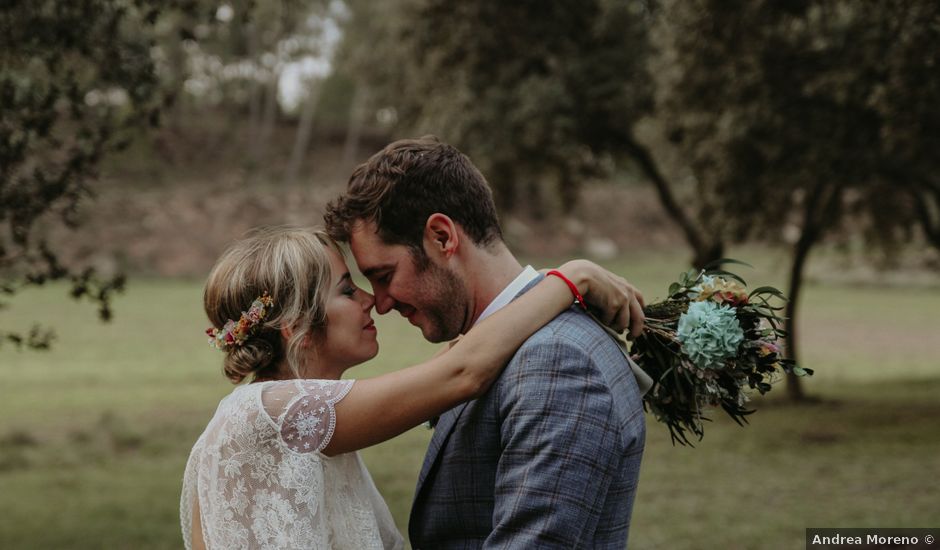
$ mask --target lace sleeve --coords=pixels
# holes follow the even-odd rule
[[[297,382],[299,391],[287,406],[282,418],[278,423],[281,437],[287,447],[296,452],[304,453],[321,451],[328,445],[336,426],[335,404],[342,400],[352,388],[354,380],[302,380]]]

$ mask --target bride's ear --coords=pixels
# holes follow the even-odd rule
[[[455,254],[459,245],[459,235],[456,224],[450,217],[440,213],[435,213],[430,216],[426,222],[424,234],[424,243],[425,249],[429,254],[438,253],[448,258]]]
[[[314,338],[313,331],[308,331],[304,336],[301,347],[305,349],[310,348],[314,342]],[[280,329],[280,333],[285,342],[289,341],[293,334],[293,330],[289,327],[285,327]]]

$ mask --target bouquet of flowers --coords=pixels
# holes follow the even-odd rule
[[[783,373],[793,373],[800,376],[811,375],[812,370],[802,368],[781,356],[779,344],[787,335],[779,326],[783,319],[777,314],[784,306],[773,303],[787,300],[777,288],[763,286],[748,292],[745,281],[733,273],[719,269],[723,264],[748,264],[724,258],[701,271],[691,270],[681,275],[679,281],[671,284],[666,300],[645,307],[646,323],[643,334],[635,340],[632,350],[633,358],[643,370],[652,377],[654,384],[644,399],[644,406],[669,427],[673,442],[691,446],[689,432],[702,440],[706,410],[719,406],[740,425],[747,422],[747,416],[755,411],[745,408],[749,392],[755,389],[763,395],[771,389],[771,383]]]

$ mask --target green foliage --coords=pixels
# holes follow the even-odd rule
[[[919,229],[926,241],[940,248],[940,160],[935,153],[940,140],[940,106],[936,101],[940,81],[940,4],[932,0],[918,0],[904,3],[813,0],[783,3],[769,1],[665,0],[653,34],[659,52],[653,62],[658,114],[696,179],[696,207],[707,230],[725,240],[790,241],[793,245],[787,307],[788,359],[797,359],[796,317],[804,265],[811,250],[825,238],[835,236],[862,241],[889,259],[901,245],[915,241]],[[790,396],[797,401],[803,397],[798,378],[790,376]]]
[[[373,91],[376,104],[395,107],[398,118],[397,131],[415,134],[433,132],[468,153],[488,177],[501,207],[510,210],[526,205],[533,213],[542,214],[554,204],[568,212],[575,205],[580,184],[588,177],[608,172],[613,156],[622,154],[634,121],[651,107],[645,70],[647,9],[639,2],[578,1],[544,2],[446,2],[439,0],[405,0],[395,8],[353,4],[351,24],[366,19],[390,46],[376,51],[369,41],[353,54],[358,79]]]
[[[701,0],[652,2],[467,2],[456,4],[434,0],[399,0],[395,2],[351,2],[343,64],[371,94],[374,107],[392,107],[396,116],[386,116],[397,134],[435,133],[469,153],[490,179],[502,208],[528,207],[537,213],[550,212],[552,204],[571,209],[584,179],[607,174],[617,160],[630,158],[657,187],[667,211],[681,226],[700,264],[719,255],[724,241],[756,238],[783,240],[782,227],[805,228],[808,242],[839,230],[861,235],[887,253],[919,231],[940,246],[940,184],[937,180],[938,114],[938,9],[936,2],[921,0],[904,4],[811,1],[790,3]],[[680,204],[649,151],[632,136],[637,121],[649,115],[668,135],[693,174],[697,190],[693,200]]]
[[[791,221],[809,245],[828,234],[842,230],[859,236],[889,252],[900,242],[909,242],[918,225],[935,244],[940,224],[940,160],[934,153],[940,146],[940,106],[936,101],[940,88],[940,4],[927,0],[895,4],[887,2],[817,1],[782,3],[765,1],[725,2],[715,0],[667,1],[653,31],[659,51],[655,64],[658,113],[695,175],[699,189],[697,199],[711,226],[731,238],[783,239],[782,225]]]
[[[720,406],[738,425],[743,425],[754,411],[745,407],[750,391],[756,390],[762,395],[770,391],[772,382],[786,372],[804,376],[814,374],[812,369],[799,367],[779,354],[787,335],[780,327],[783,321],[779,314],[786,299],[782,292],[770,286],[759,287],[747,293],[745,279],[721,267],[726,264],[749,265],[733,259],[721,259],[712,263],[709,269],[684,271],[669,287],[667,300],[652,303],[645,308],[646,324],[643,333],[633,344],[632,352],[637,363],[655,382],[644,398],[644,406],[668,427],[673,444],[692,445],[689,436],[694,434],[700,441],[704,435],[703,421],[707,421],[711,410]]]
[[[0,292],[8,298],[24,286],[39,285],[55,280],[71,281],[70,295],[97,303],[101,319],[109,320],[111,295],[122,290],[125,279],[120,275],[102,279],[91,270],[63,265],[36,227],[54,219],[74,229],[80,203],[92,195],[88,185],[103,157],[126,146],[131,130],[157,124],[161,109],[168,98],[161,86],[152,55],[154,43],[150,32],[164,10],[192,9],[186,1],[146,2],[142,0],[87,0],[72,2],[14,0],[5,3],[0,19],[0,157]],[[48,348],[52,335],[35,327],[27,337],[16,332],[0,333],[0,340],[40,349]]]
[[[200,11],[208,14],[207,21],[193,21],[192,17],[178,16],[166,26],[160,40],[160,47],[167,52],[167,56],[180,60],[182,66],[163,69],[177,72],[180,80],[190,78],[194,84],[189,98],[197,107],[219,106],[231,112],[243,115],[247,110],[255,134],[260,133],[261,117],[276,117],[280,112],[277,100],[279,79],[286,65],[308,55],[321,55],[321,20],[310,16],[326,14],[329,2],[322,0],[279,0],[273,1],[241,0],[222,2],[215,0],[200,0]]]

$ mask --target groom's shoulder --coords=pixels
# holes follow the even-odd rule
[[[562,313],[531,336],[518,350],[494,385],[494,395],[500,396],[496,401],[513,402],[521,395],[544,395],[546,400],[568,399],[570,395],[551,388],[590,388],[595,395],[611,393],[619,395],[628,392],[624,374],[631,372],[622,352],[612,337],[588,315],[575,308]]]
[[[548,352],[552,351],[585,356],[616,359],[619,355],[619,350],[609,335],[588,315],[574,308],[563,312],[527,339],[520,348],[515,357],[519,358],[524,356],[543,355],[539,351]]]

